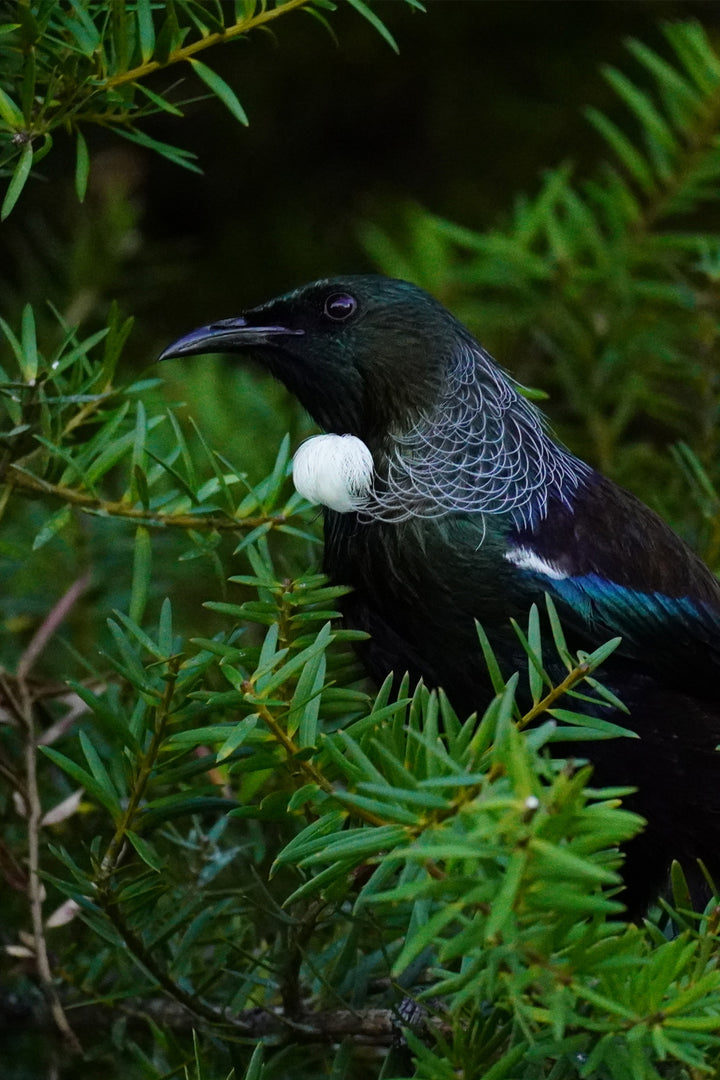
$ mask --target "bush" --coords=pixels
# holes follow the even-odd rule
[[[584,715],[584,703],[604,695],[601,666],[614,642],[590,656],[570,656],[552,604],[517,630],[529,660],[524,672],[502,672],[479,631],[497,695],[483,717],[457,717],[441,691],[367,686],[334,606],[343,591],[318,574],[316,512],[288,487],[290,439],[284,439],[270,473],[259,481],[185,422],[181,406],[163,402],[157,376],[117,380],[132,323],[112,305],[103,326],[86,331],[67,318],[70,283],[51,313],[26,305],[17,321],[3,320],[3,548],[6,603],[1,742],[5,950],[12,966],[2,988],[5,1009],[23,1031],[58,1029],[65,1047],[43,1050],[70,1075],[174,1076],[348,1077],[696,1078],[720,1065],[719,908],[693,913],[681,872],[673,876],[674,907],[663,901],[640,927],[622,921],[619,845],[642,827],[616,790],[593,790],[588,767],[547,756],[553,740],[622,737],[623,731]],[[479,235],[411,206],[393,236],[366,224],[363,240],[382,270],[422,283],[504,350],[527,381],[552,387],[558,426],[575,448],[647,497],[662,489],[664,511],[715,567],[720,559],[716,371],[718,240],[697,224],[699,210],[718,201],[720,61],[699,25],[668,25],[669,57],[630,41],[641,82],[610,69],[606,76],[636,118],[633,137],[596,111],[589,117],[608,142],[608,161],[589,179],[574,183],[567,165],[549,172],[536,198],[520,198],[508,222]],[[83,131],[94,122],[190,167],[190,156],[143,133],[148,113],[180,108],[172,92],[148,88],[146,76],[184,62],[243,121],[236,92],[195,55],[309,3],[256,7],[205,3],[78,3],[21,5],[3,34],[2,135],[9,182],[2,213],[21,214],[27,181],[61,129],[74,138],[76,192],[86,193],[89,157]],[[114,238],[132,233],[132,213],[120,197],[105,204],[105,228]],[[9,1075],[23,1074],[28,1049],[20,1041]],[[545,671],[558,656],[567,674],[556,686]],[[355,0],[352,5],[388,36],[374,12]],[[673,463],[663,452],[668,436],[681,440]]]

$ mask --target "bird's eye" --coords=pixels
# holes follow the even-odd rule
[[[325,314],[330,318],[336,321],[341,321],[347,319],[354,313],[357,308],[357,301],[350,294],[338,293],[328,297],[325,303],[324,310]]]

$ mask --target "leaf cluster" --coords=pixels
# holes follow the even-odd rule
[[[239,41],[254,29],[264,27],[296,8],[303,9],[324,23],[336,6],[331,0],[276,0],[270,3],[247,0],[225,3],[214,0],[170,0],[159,5],[148,0],[120,0],[111,4],[90,0],[72,0],[67,4],[46,0],[33,4],[17,0],[12,18],[0,23],[0,174],[11,177],[0,210],[3,221],[12,211],[32,171],[52,149],[56,132],[66,131],[75,142],[75,187],[81,202],[87,190],[90,161],[86,130],[96,125],[167,158],[180,166],[200,173],[193,152],[158,140],[145,131],[143,121],[160,111],[182,118],[184,106],[196,99],[176,96],[177,79],[152,88],[152,76],[158,72],[169,72],[179,64],[181,73],[191,71],[204,88],[217,97],[240,124],[248,125],[248,117],[234,89],[196,54],[218,45]],[[395,42],[380,17],[362,0],[347,0],[395,48]],[[420,0],[406,0],[419,8]]]
[[[58,867],[44,877],[71,902],[99,946],[89,967],[84,949],[66,973],[72,984],[121,1006],[163,992],[192,1011],[198,1024],[227,1037],[255,1038],[260,1031],[287,1045],[297,1024],[324,1042],[326,1025],[352,1009],[358,1018],[382,1010],[398,1034],[410,1001],[417,1013],[404,1035],[416,1058],[416,1076],[513,1074],[522,1059],[527,1075],[658,1077],[658,1060],[702,1068],[717,1056],[716,1018],[720,1000],[720,977],[714,958],[716,911],[689,921],[678,914],[672,940],[653,922],[644,930],[619,922],[620,846],[643,824],[620,805],[621,792],[588,788],[589,768],[551,759],[543,752],[555,736],[591,739],[609,733],[582,712],[586,703],[601,704],[606,695],[593,673],[617,643],[577,658],[570,657],[552,605],[548,601],[549,636],[534,608],[520,638],[527,650],[526,687],[534,706],[522,716],[518,708],[519,674],[503,680],[492,657],[499,692],[482,718],[459,719],[444,696],[388,680],[374,698],[348,683],[346,644],[354,635],[337,627],[337,592],[316,576],[278,581],[265,540],[248,549],[257,599],[222,610],[232,620],[268,627],[258,643],[239,625],[214,639],[186,642],[180,653],[166,602],[156,632],[149,634],[126,616],[115,617],[103,692],[74,684],[92,719],[66,753],[47,746],[43,752],[100,810],[100,830],[85,854],[53,846]],[[544,669],[557,652],[569,673],[554,687]],[[257,1015],[282,1009],[276,1027],[258,1028]]]

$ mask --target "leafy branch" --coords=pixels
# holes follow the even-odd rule
[[[254,487],[196,432],[211,475],[199,476],[187,440],[172,410],[149,417],[138,394],[152,388],[159,380],[143,380],[123,389],[113,387],[114,374],[132,325],[113,308],[107,328],[79,340],[75,331],[61,326],[62,340],[46,357],[37,339],[35,316],[30,306],[25,307],[19,336],[2,318],[0,325],[18,370],[3,373],[4,385],[0,389],[0,416],[5,420],[0,435],[3,452],[0,462],[0,517],[8,511],[16,495],[42,496],[49,506],[59,502],[36,535],[35,547],[41,547],[69,525],[71,509],[98,516],[119,518],[142,527],[182,529],[192,537],[240,531],[252,539],[272,529],[315,539],[304,527],[303,502],[297,495],[282,498],[289,467],[289,440],[282,442],[272,473]],[[119,468],[127,471],[121,498],[100,492],[99,483],[110,476],[116,489]],[[160,430],[169,427],[173,436],[169,447]]]
[[[177,528],[199,532],[212,532],[254,530],[263,527],[271,528],[287,524],[293,517],[282,514],[272,515],[250,516],[240,519],[229,516],[220,516],[209,514],[176,513],[150,510],[129,505],[125,500],[113,501],[92,496],[85,492],[63,485],[50,483],[16,465],[10,465],[8,483],[13,487],[46,495],[91,514],[118,518],[155,527]]]
[[[191,152],[152,138],[136,126],[146,117],[162,111],[181,118],[183,109],[173,99],[173,86],[158,92],[145,84],[152,75],[187,63],[204,86],[224,104],[239,123],[247,125],[249,120],[234,90],[219,74],[195,58],[198,53],[222,45],[227,45],[297,9],[305,9],[325,24],[323,12],[335,10],[329,0],[276,0],[272,5],[248,0],[236,5],[190,0],[153,4],[151,0],[119,1],[109,6],[96,0],[76,0],[67,12],[59,3],[32,6],[21,2],[16,5],[15,21],[0,23],[0,69],[4,74],[0,88],[0,169],[11,174],[0,212],[3,221],[14,208],[34,168],[53,147],[53,133],[62,129],[74,136],[76,149],[75,184],[78,197],[82,202],[87,189],[90,157],[83,129],[93,125],[104,127],[193,171],[200,171]],[[395,48],[395,43],[381,19],[361,0],[350,0],[351,5]],[[406,0],[418,8],[420,0]]]
[[[156,642],[124,615],[113,631],[120,657],[110,662],[151,706],[141,730],[137,710],[127,727],[109,714],[100,697],[81,691],[102,724],[110,724],[134,762],[132,776],[124,789],[119,773],[83,738],[81,742],[89,770],[54,750],[44,751],[113,814],[116,828],[95,875],[65,886],[93,920],[102,912],[146,971],[173,997],[210,1023],[230,1023],[239,1030],[256,1030],[248,1013],[229,1014],[186,992],[159,964],[144,928],[150,894],[158,906],[170,886],[160,875],[165,862],[148,836],[168,820],[212,803],[214,796],[193,790],[192,778],[228,767],[250,800],[229,808],[229,819],[292,820],[302,811],[306,824],[274,857],[275,872],[291,866],[311,875],[286,898],[284,907],[300,912],[291,920],[301,953],[318,932],[306,906],[320,900],[337,910],[361,867],[378,865],[356,900],[358,907],[383,901],[382,885],[399,860],[410,859],[439,889],[447,879],[461,834],[475,814],[502,809],[505,821],[498,848],[522,855],[528,875],[513,900],[506,894],[497,911],[520,910],[547,870],[548,856],[557,863],[561,849],[542,835],[532,835],[544,809],[576,831],[586,771],[572,778],[558,766],[550,786],[534,779],[525,755],[538,752],[555,726],[553,722],[527,737],[520,733],[532,717],[513,718],[518,677],[510,678],[479,724],[473,716],[461,725],[446,701],[422,688],[389,701],[390,679],[367,711],[342,731],[321,737],[318,724],[335,710],[359,709],[366,696],[333,687],[332,671],[345,661],[335,650],[353,636],[349,631],[310,628],[337,613],[328,607],[339,593],[316,576],[291,582],[276,577],[265,541],[246,549],[255,572],[238,580],[256,589],[260,598],[241,605],[213,604],[223,615],[270,625],[260,647],[242,648],[231,638],[197,642],[200,652],[181,659],[167,654],[172,641],[167,603]],[[589,849],[581,845],[583,856],[563,854],[559,865],[594,888],[583,900],[590,911],[617,910],[617,904],[593,895],[597,884],[617,884],[617,876],[588,858]],[[566,679],[532,706],[534,720],[592,673],[610,651],[606,648],[574,664]],[[328,1028],[330,1013],[299,1006],[300,961],[292,978],[278,981],[284,1003],[295,1002],[296,1021],[316,1037]],[[612,809],[618,833],[594,832],[600,852],[636,824],[634,816]],[[199,718],[220,707],[238,714],[232,723],[196,725]],[[246,782],[274,761],[270,791]],[[234,690],[221,692],[205,683],[213,671],[221,673]],[[528,680],[543,664],[541,644],[539,654],[528,647]],[[467,899],[477,914],[497,910],[490,899]],[[165,796],[162,791],[184,776],[190,788]],[[278,786],[282,761],[290,765],[289,783]],[[538,643],[537,612],[531,613],[529,636]],[[447,728],[447,746],[439,739],[438,708]],[[204,755],[196,764],[182,758],[201,745]],[[135,916],[134,894],[145,897]],[[148,652],[152,658],[149,667],[140,658]],[[290,1014],[282,1020],[294,1030]],[[368,1038],[375,1021],[368,1019]]]
[[[115,649],[104,658],[115,673],[100,691],[75,685],[94,717],[93,737],[79,737],[85,764],[51,747],[43,752],[107,812],[114,824],[109,842],[87,871],[62,849],[55,849],[64,873],[49,880],[74,901],[88,926],[116,956],[121,941],[138,969],[114,976],[134,999],[163,990],[211,1030],[319,1041],[354,1032],[385,1046],[403,995],[443,1004],[441,1015],[406,1033],[418,1061],[473,1060],[478,1068],[510,1063],[528,1043],[509,1039],[499,1019],[512,1013],[550,1059],[567,1038],[599,1067],[617,1076],[617,1038],[637,1044],[643,1071],[661,1043],[667,1059],[703,1063],[715,1045],[710,1019],[720,1000],[714,917],[668,941],[661,932],[652,949],[646,934],[603,917],[618,912],[618,845],[638,830],[640,820],[619,806],[619,792],[587,790],[589,770],[546,759],[543,749],[568,730],[585,739],[623,734],[602,719],[603,702],[614,703],[594,677],[615,643],[580,658],[570,656],[553,605],[547,605],[551,639],[545,640],[537,610],[516,634],[527,654],[527,671],[506,678],[486,651],[497,695],[483,717],[459,720],[444,697],[402,684],[393,698],[390,678],[372,701],[336,675],[346,668],[350,632],[331,629],[338,591],[314,574],[290,581],[276,573],[266,538],[244,548],[254,572],[236,578],[254,597],[238,605],[212,602],[213,610],[233,621],[233,629],[212,639],[178,643],[166,603],[153,636],[122,614],[111,625]],[[198,823],[199,847],[189,847],[172,822],[215,812],[217,837],[237,822],[266,826],[272,869],[248,874],[242,848],[232,847],[233,885],[212,891],[192,885],[214,864],[199,856],[209,839]],[[384,944],[372,963],[381,991],[348,1009],[346,980],[378,931]],[[488,1030],[471,1048],[465,1044],[466,1018],[485,1001],[492,1001],[499,1041]],[[269,940],[261,960],[222,928],[237,926],[245,936],[259,919]],[[709,1035],[701,1050],[687,1047],[690,1030]],[[521,714],[517,704],[522,680],[533,704]],[[265,628],[261,641],[241,629],[249,624]],[[323,971],[322,984],[310,992],[314,971]],[[629,973],[649,971],[642,988]],[[277,895],[269,886],[290,874]],[[553,684],[558,662],[568,673]],[[244,964],[229,959],[238,948]]]
[[[127,71],[108,76],[98,88],[100,91],[139,81],[157,70],[189,59],[198,52],[229,41],[271,21],[292,10],[309,4],[311,0],[285,0],[280,4],[271,8],[266,8],[255,14],[249,14],[213,32],[206,32],[204,36],[189,44],[171,49],[165,60],[147,60],[136,67]],[[145,19],[144,50],[149,51],[151,43],[150,26],[146,12],[138,11],[138,19],[142,13]]]

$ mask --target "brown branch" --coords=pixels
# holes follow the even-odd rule
[[[102,516],[117,517],[152,527],[166,527],[188,529],[199,531],[228,531],[251,530],[263,524],[270,523],[272,527],[283,524],[288,520],[285,515],[265,515],[244,518],[186,513],[180,514],[169,514],[131,506],[125,500],[106,501],[76,489],[46,481],[16,465],[11,465],[8,470],[12,475],[11,485],[55,497],[64,502],[76,507],[83,512]]]
[[[294,934],[291,939],[280,986],[280,991],[284,1015],[296,1021],[302,1012],[302,1004],[300,986],[300,974],[307,947],[315,930],[319,915],[324,909],[327,903],[323,898],[312,901],[294,929]]]
[[[20,658],[17,668],[17,680],[24,683],[35,662],[79,598],[87,588],[90,582],[90,573],[86,572],[72,584],[44,619]]]
[[[67,1019],[57,992],[48,954],[43,915],[43,887],[40,875],[40,837],[43,815],[37,772],[37,737],[34,710],[34,695],[26,679],[34,663],[89,583],[89,574],[85,574],[70,587],[48,614],[20,659],[16,677],[12,682],[4,673],[0,673],[0,686],[7,709],[14,714],[24,734],[25,781],[22,792],[26,815],[28,854],[27,852],[28,874],[26,888],[30,911],[36,968],[52,1018],[70,1048],[77,1053],[81,1053],[81,1046]]]
[[[263,1038],[295,1043],[333,1043],[347,1037],[361,1045],[390,1046],[399,1039],[403,1025],[417,1028],[418,1024],[405,1018],[391,1008],[368,1008],[303,1011],[292,1022],[278,1009],[253,1008],[223,1017],[216,1017],[214,1023],[231,1022],[235,1034],[250,1039]],[[146,1026],[148,1017],[164,1028],[187,1032],[197,1026],[197,1013],[191,1008],[167,998],[157,997],[144,999],[130,999],[124,1003],[113,1002],[111,1006],[101,1002],[87,1004],[64,1002],[65,1008],[72,1009],[73,1023],[76,1029],[97,1032],[98,1028],[109,1027],[121,1015]],[[15,995],[5,1003],[0,993],[0,1032],[34,1029],[43,1031],[48,1021],[35,1007],[33,1001],[21,1002]],[[420,1019],[421,1025],[447,1035],[446,1025],[422,1012]]]
[[[287,0],[282,5],[262,11],[257,15],[248,17],[218,32],[208,34],[186,46],[172,51],[165,62],[153,60],[115,76],[110,77],[95,85],[95,92],[110,89],[142,79],[156,71],[174,64],[188,60],[196,53],[221,43],[229,41],[294,9],[308,4],[310,0]]]
[[[561,697],[589,675],[592,669],[586,661],[579,664],[570,671],[563,681],[549,691],[547,695],[539,701],[524,715],[517,721],[516,726],[518,730],[522,730],[534,721],[539,716],[554,706]]]
[[[67,1019],[57,991],[49,959],[43,919],[43,888],[40,876],[40,833],[43,814],[40,797],[37,773],[37,744],[32,699],[26,683],[19,679],[16,685],[18,697],[3,678],[5,694],[22,725],[25,733],[25,746],[24,750],[28,849],[28,875],[27,888],[31,919],[36,968],[50,1012],[55,1024],[70,1048],[77,1053],[81,1053],[81,1046]]]

